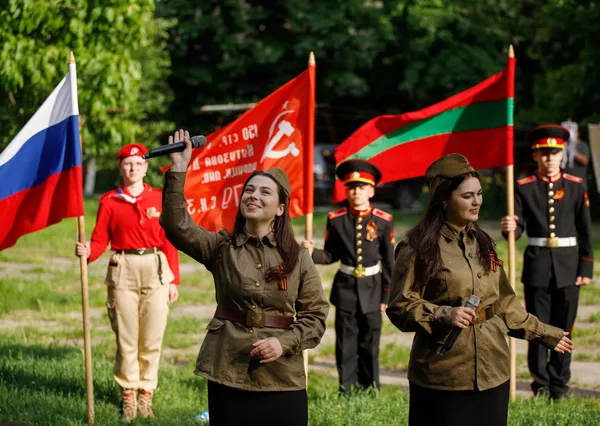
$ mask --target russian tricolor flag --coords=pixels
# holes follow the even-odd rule
[[[29,121],[0,155],[0,250],[13,246],[22,235],[40,230],[65,218],[83,216],[82,165],[78,121],[78,102],[75,63],[69,64],[69,72]]]

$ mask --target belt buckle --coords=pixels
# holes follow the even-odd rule
[[[146,250],[146,248],[139,248],[141,249],[137,249],[136,252],[139,254],[137,255],[141,255],[145,254]]]
[[[546,246],[549,248],[558,248],[559,246],[559,237],[550,237],[548,238],[547,239]]]
[[[475,310],[476,318],[473,322],[473,324],[479,324],[483,323],[487,320],[486,313],[486,308],[480,307]]]
[[[265,318],[266,316],[264,312],[257,313],[252,311],[247,311],[246,318],[246,326],[251,327],[264,327],[265,325]]]
[[[366,270],[364,266],[362,265],[357,265],[359,266],[355,267],[353,273],[354,277],[358,278],[362,278],[366,276]]]

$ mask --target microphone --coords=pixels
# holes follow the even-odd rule
[[[173,144],[162,145],[158,147],[150,149],[150,151],[142,156],[142,158],[146,159],[155,157],[163,155],[167,155],[174,152],[179,152],[184,151],[185,147],[185,142],[181,141],[182,142],[171,143]],[[207,144],[206,136],[200,135],[198,136],[192,136],[190,139],[193,148],[198,148]]]
[[[462,330],[461,328],[454,326],[445,341],[439,353],[440,356],[444,356],[447,351],[451,349],[457,338]],[[479,297],[475,295],[471,295],[465,304],[465,307],[470,308],[474,310],[478,307],[481,301]]]

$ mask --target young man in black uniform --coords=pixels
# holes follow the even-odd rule
[[[589,201],[582,179],[562,172],[560,166],[563,155],[563,144],[569,137],[569,132],[563,127],[555,125],[545,125],[532,130],[527,136],[533,151],[533,157],[539,166],[536,174],[517,181],[515,192],[515,217],[506,216],[501,221],[501,228],[504,233],[514,230],[518,239],[526,229],[528,237],[528,246],[525,251],[522,278],[526,309],[542,321],[572,332],[576,316],[580,286],[589,285],[593,271],[593,253]],[[529,343],[528,364],[533,379],[532,388],[534,394],[545,394],[556,399],[567,396],[571,355],[552,352],[548,361],[548,350],[538,343]]]
[[[379,388],[379,365],[378,361],[382,316],[388,304],[391,275],[393,265],[394,237],[392,215],[371,206],[370,199],[374,196],[375,186],[381,179],[381,173],[374,165],[362,160],[350,160],[340,164],[335,173],[345,186],[348,206],[328,214],[324,250],[315,249],[313,241],[303,241],[303,246],[309,249],[315,264],[330,264],[341,260],[340,269],[334,278],[330,301],[336,308],[335,328],[336,332],[336,360],[341,392],[345,393],[353,390],[363,390],[370,387]]]

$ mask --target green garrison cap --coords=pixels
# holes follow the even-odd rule
[[[289,179],[286,173],[282,168],[275,167],[262,171],[269,176],[283,187],[289,199],[291,192],[291,187]]]
[[[453,153],[444,156],[432,163],[428,168],[425,175],[431,193],[434,193],[440,184],[459,175],[475,171],[469,163],[466,157],[459,154]]]

